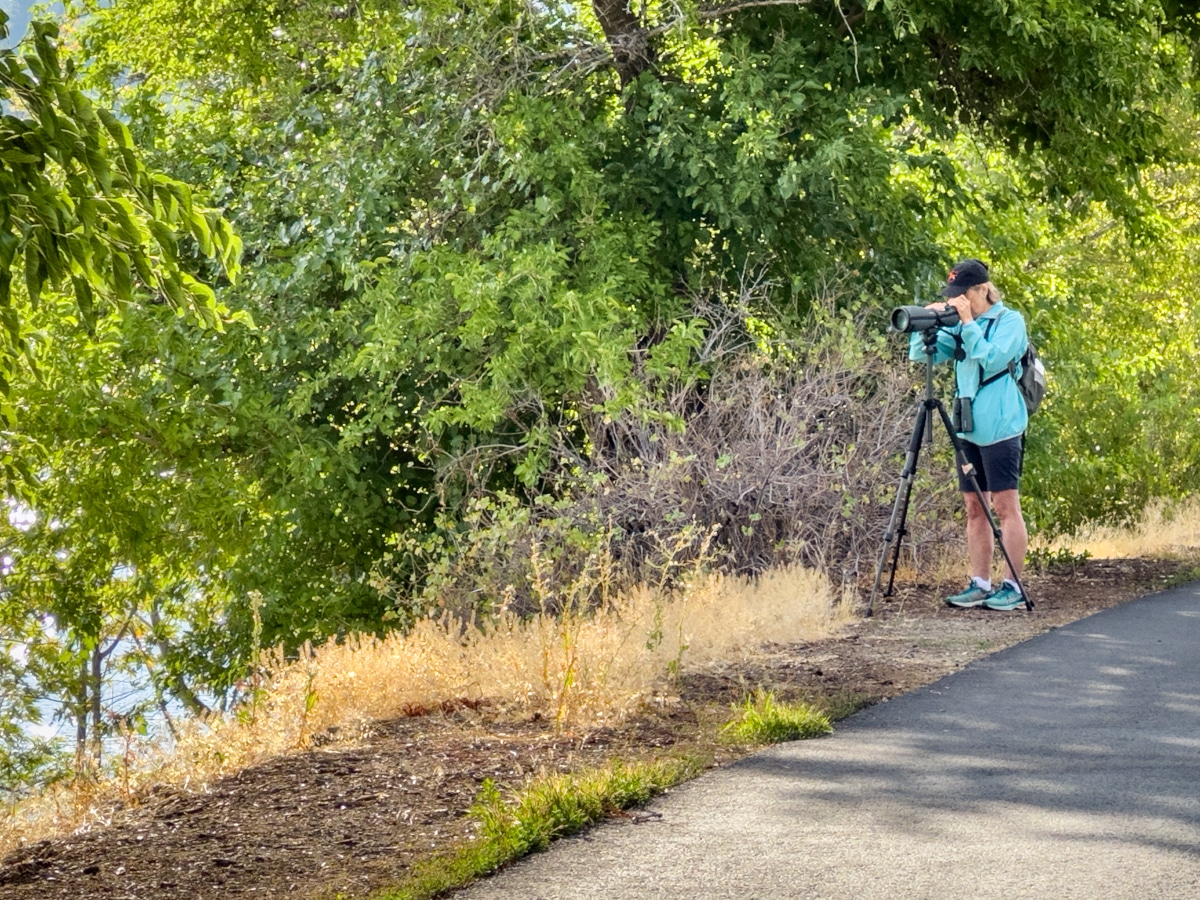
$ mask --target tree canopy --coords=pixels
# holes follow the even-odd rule
[[[136,288],[143,287],[203,322],[219,328],[221,310],[212,289],[192,275],[181,261],[180,235],[192,240],[199,255],[217,258],[229,275],[236,272],[240,244],[227,221],[193,203],[190,187],[144,166],[126,125],[109,110],[96,107],[75,81],[73,65],[60,63],[57,25],[36,20],[31,26],[24,54],[0,48],[0,258],[0,404],[11,425],[13,409],[8,395],[14,360],[28,349],[21,313],[22,304],[36,304],[46,289],[67,288],[76,300],[71,317],[89,330],[95,326],[98,303],[108,300],[133,303]],[[0,12],[0,34],[7,35],[7,14]],[[14,297],[13,276],[22,279]]]

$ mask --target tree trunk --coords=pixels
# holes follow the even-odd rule
[[[655,62],[655,54],[649,43],[646,32],[632,12],[626,0],[593,0],[593,7],[608,42],[622,87],[626,86]]]
[[[90,761],[88,753],[88,706],[90,673],[88,659],[80,660],[79,678],[76,688],[74,707],[76,726],[75,774],[77,779],[88,779],[91,774]]]
[[[92,760],[95,770],[98,774],[102,760],[102,734],[101,719],[102,713],[101,698],[102,676],[102,663],[104,655],[98,646],[92,651],[91,662],[91,726]]]

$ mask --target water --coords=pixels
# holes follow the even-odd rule
[[[145,734],[138,740],[142,743],[169,746],[171,740],[166,715],[176,722],[188,716],[182,704],[168,697],[165,712],[155,703],[155,693],[147,673],[143,668],[133,672],[111,672],[105,676],[101,693],[101,702],[107,726],[111,726],[113,714],[127,714],[138,707],[144,711]],[[75,747],[76,727],[74,718],[59,699],[46,698],[37,703],[42,721],[21,723],[24,733],[31,737],[52,741],[69,756]],[[110,733],[102,741],[103,764],[106,769],[122,758],[126,744],[120,734]],[[126,642],[113,653],[113,658],[119,657],[126,649],[134,649]],[[201,694],[202,702],[213,703],[214,698]],[[0,794],[5,788],[12,789],[17,785],[0,785]]]

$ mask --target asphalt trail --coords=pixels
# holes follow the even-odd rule
[[[559,843],[456,896],[467,898],[630,898],[889,898],[1200,898],[1200,585],[1193,584],[1144,598],[1063,627],[978,662],[927,687],[855,714],[827,738],[779,746],[682,786],[649,807],[661,817],[640,825],[611,823]]]

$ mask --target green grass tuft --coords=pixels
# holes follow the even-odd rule
[[[772,743],[818,736],[832,732],[833,728],[828,715],[806,704],[779,703],[773,693],[759,689],[743,703],[739,717],[725,725],[722,731],[728,738],[745,743]]]
[[[1162,584],[1162,588],[1167,589],[1191,583],[1200,579],[1200,566],[1194,566],[1178,573],[1165,579]]]
[[[480,836],[467,846],[417,865],[405,883],[375,895],[376,900],[427,900],[464,885],[530,853],[544,849],[554,840],[581,830],[616,811],[643,803],[668,788],[698,775],[706,763],[694,756],[646,763],[620,764],[580,773],[544,777],[527,786],[508,803],[492,780],[485,781],[480,795],[469,814],[481,824]]]

